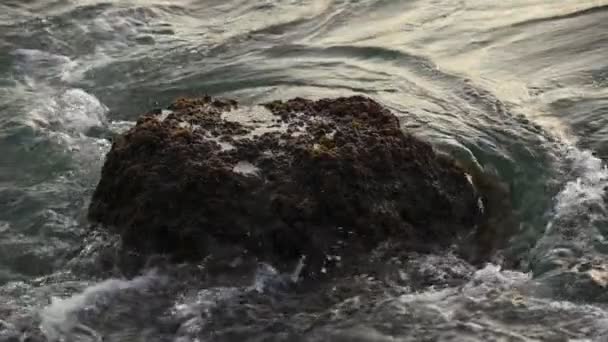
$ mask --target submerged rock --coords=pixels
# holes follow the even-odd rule
[[[451,158],[436,153],[430,145],[402,131],[398,119],[388,110],[369,98],[354,97],[312,101],[299,98],[241,109],[234,101],[206,98],[178,100],[167,109],[143,115],[132,129],[116,138],[108,155],[89,209],[89,217],[121,235],[125,247],[142,255],[168,254],[176,261],[189,261],[212,257],[228,260],[261,260],[282,267],[291,267],[306,255],[306,275],[324,272],[333,264],[342,263],[351,256],[362,255],[389,238],[403,243],[403,248],[422,251],[448,247],[466,236],[489,236],[473,232],[479,228],[488,229],[481,199],[468,175]]]

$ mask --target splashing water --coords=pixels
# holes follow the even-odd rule
[[[544,259],[547,253],[551,256],[581,257],[585,255],[590,257],[597,252],[593,248],[599,243],[603,243],[604,239],[602,228],[608,217],[604,200],[608,183],[608,169],[601,159],[596,157],[589,151],[584,151],[574,148],[568,148],[566,162],[571,165],[569,177],[574,179],[568,181],[556,197],[552,217],[548,224],[543,236],[538,242],[535,249],[539,259]],[[556,263],[556,259],[549,258],[550,262]]]
[[[21,329],[20,322],[38,316],[47,341],[233,341],[238,340],[291,341],[602,341],[607,339],[608,219],[605,202],[608,173],[601,156],[608,155],[606,38],[608,6],[607,0],[518,1],[444,0],[432,1],[208,1],[45,1],[0,1],[0,291],[0,341]],[[523,228],[512,243],[521,243],[522,270],[506,270],[492,263],[478,270],[452,254],[392,256],[395,265],[360,265],[363,274],[304,287],[298,266],[292,274],[281,274],[269,264],[218,280],[193,265],[190,274],[177,276],[151,273],[129,280],[97,271],[100,267],[97,256],[113,250],[115,238],[96,246],[85,218],[86,202],[96,182],[113,134],[127,131],[139,114],[164,105],[176,97],[206,94],[234,97],[246,104],[296,97],[326,97],[365,93],[392,108],[409,131],[482,168],[493,169],[512,188],[514,205]],[[253,176],[256,169],[243,163],[235,169]],[[217,141],[227,153],[234,146]]]
[[[73,340],[80,340],[103,341],[102,337],[93,329],[82,323],[79,317],[83,311],[95,311],[100,306],[105,305],[109,298],[118,292],[132,290],[144,292],[157,283],[161,283],[167,280],[158,275],[153,270],[144,275],[131,280],[111,279],[99,283],[87,288],[82,292],[65,299],[55,298],[51,298],[51,304],[41,311],[41,330],[50,341]]]

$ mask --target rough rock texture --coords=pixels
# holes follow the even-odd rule
[[[403,132],[397,119],[390,111],[367,97],[353,97],[312,101],[299,98],[242,109],[233,101],[207,98],[178,100],[166,110],[146,114],[126,133],[116,138],[103,168],[101,179],[90,203],[89,218],[121,234],[125,247],[144,255],[158,253],[170,255],[174,260],[198,260],[208,256],[223,258],[250,256],[281,266],[292,265],[305,254],[308,274],[316,273],[348,257],[368,251],[389,238],[404,242],[403,247],[421,251],[449,246],[463,237],[484,226],[482,200],[464,171],[448,157],[437,154],[429,144]]]

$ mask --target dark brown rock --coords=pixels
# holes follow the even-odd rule
[[[250,255],[277,265],[290,265],[303,255],[307,255],[308,273],[314,273],[326,266],[326,255],[348,256],[366,252],[388,238],[401,240],[406,248],[425,250],[447,247],[471,232],[485,220],[479,196],[462,169],[448,157],[437,154],[429,144],[403,132],[397,119],[390,111],[367,97],[353,97],[312,101],[298,98],[284,102],[274,102],[253,108],[239,108],[236,102],[209,98],[179,100],[169,107],[170,112],[149,113],[141,117],[133,128],[115,140],[107,158],[89,209],[89,218],[121,234],[125,247],[142,254],[166,253],[176,260],[198,260],[210,255],[228,257]]]

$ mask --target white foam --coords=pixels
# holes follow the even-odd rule
[[[608,184],[608,168],[603,164],[602,160],[596,157],[589,151],[581,151],[572,147],[567,156],[573,166],[573,173],[577,176],[576,179],[567,183],[562,191],[556,197],[555,211],[557,215],[561,216],[570,214],[590,205],[604,206],[603,198]]]
[[[227,151],[235,149],[235,146],[226,142],[222,141],[218,139],[216,142],[220,147],[221,149],[221,151]]]
[[[2,233],[10,230],[11,228],[11,226],[9,222],[5,221],[0,221],[0,233]]]
[[[20,76],[20,80],[13,90],[12,96],[23,100],[26,105],[25,109],[27,113],[23,123],[33,128],[48,132],[65,133],[75,136],[81,135],[91,128],[103,126],[107,123],[106,116],[108,109],[98,98],[82,89],[54,83],[49,83],[49,79],[65,81],[69,82],[74,80],[73,71],[80,66],[77,62],[66,56],[33,49],[18,49],[12,52],[15,57],[15,68]]]
[[[183,297],[176,301],[171,311],[173,316],[177,318],[182,322],[176,334],[174,341],[183,341],[185,342],[198,341],[198,337],[208,321],[211,317],[213,309],[220,303],[225,300],[232,298],[241,293],[241,289],[234,287],[219,287],[200,290],[195,296],[190,295]]]
[[[162,109],[160,114],[156,116],[156,119],[162,122],[163,121],[171,114],[173,113],[173,111],[165,109]]]
[[[265,292],[269,289],[285,287],[290,283],[297,283],[299,280],[303,269],[305,265],[306,256],[301,256],[298,262],[291,273],[287,274],[282,274],[271,265],[266,263],[259,263],[254,278],[253,284],[250,289],[261,293]]]
[[[235,146],[227,142],[223,141],[222,141],[220,137],[214,137],[209,134],[206,134],[205,139],[209,141],[212,141],[216,143],[220,146],[220,150],[223,151],[227,151],[235,149]]]
[[[90,340],[99,341],[103,340],[95,331],[79,322],[77,314],[88,306],[94,306],[96,297],[103,294],[108,294],[129,289],[145,289],[153,282],[162,279],[154,272],[150,272],[145,275],[130,280],[116,279],[110,279],[86,288],[83,292],[74,295],[63,299],[55,297],[51,298],[51,304],[43,309],[40,313],[41,321],[41,330],[50,341],[61,341],[64,339],[70,340],[70,338],[76,334],[82,334],[89,335]]]
[[[106,120],[106,115],[108,108],[104,105],[94,96],[81,89],[69,89],[60,96],[59,100],[62,122],[65,127],[69,129],[76,129],[80,131],[96,126],[100,126],[104,124]]]
[[[287,132],[288,125],[280,120],[280,118],[276,116],[268,109],[262,106],[255,106],[251,107],[240,107],[227,112],[222,113],[221,118],[226,121],[239,123],[251,129],[249,136],[259,136],[271,132],[278,132],[282,133]]]
[[[251,163],[246,161],[239,161],[233,168],[233,172],[248,176],[258,176],[260,172],[260,169]]]
[[[40,128],[49,128],[54,131],[64,132],[77,135],[85,133],[89,128],[103,126],[106,122],[106,115],[108,108],[104,105],[94,96],[81,89],[72,88],[59,93],[40,97],[29,113],[30,125]]]
[[[592,252],[593,245],[597,242],[601,242],[604,238],[596,226],[596,221],[605,219],[608,215],[608,211],[603,200],[608,186],[608,170],[601,160],[593,155],[590,151],[584,151],[571,147],[567,149],[565,159],[571,166],[569,171],[572,178],[555,197],[555,201],[552,218],[548,223],[541,239],[539,239],[535,247],[535,254],[539,256],[538,261],[542,264],[549,261],[553,264],[559,264],[562,257],[558,254],[550,252],[556,248],[560,251],[564,248]]]
[[[120,134],[124,133],[125,132],[134,126],[135,126],[135,122],[131,121],[122,121],[118,120],[120,121],[113,121],[109,122],[108,127],[109,130],[115,133]]]
[[[45,78],[49,76],[54,77],[59,76],[63,80],[74,80],[72,75],[74,71],[78,66],[77,62],[66,56],[35,49],[17,49],[12,53],[16,58],[17,63],[16,64],[22,73],[34,78]]]
[[[266,108],[262,106],[242,106],[223,113],[221,115],[222,120],[244,124],[270,123],[278,121],[278,119],[271,111]]]
[[[291,275],[291,280],[293,283],[297,283],[300,279],[301,273],[305,265],[306,256],[302,255],[299,261]],[[337,260],[341,260],[339,256],[336,256]]]
[[[56,64],[63,64],[68,63],[72,60],[66,56],[54,54],[40,50],[32,49],[17,49],[12,53],[21,60],[19,61],[23,63],[49,62],[53,62]]]
[[[531,280],[531,274],[513,271],[502,270],[500,266],[492,264],[487,264],[486,267],[475,272],[471,280],[467,283],[463,289],[463,292],[467,295],[473,297],[481,297],[490,292],[511,290],[526,284]]]
[[[260,263],[257,269],[255,274],[254,283],[252,288],[259,293],[263,293],[266,289],[270,283],[276,282],[280,278],[280,274],[274,267],[269,264],[265,263]]]

